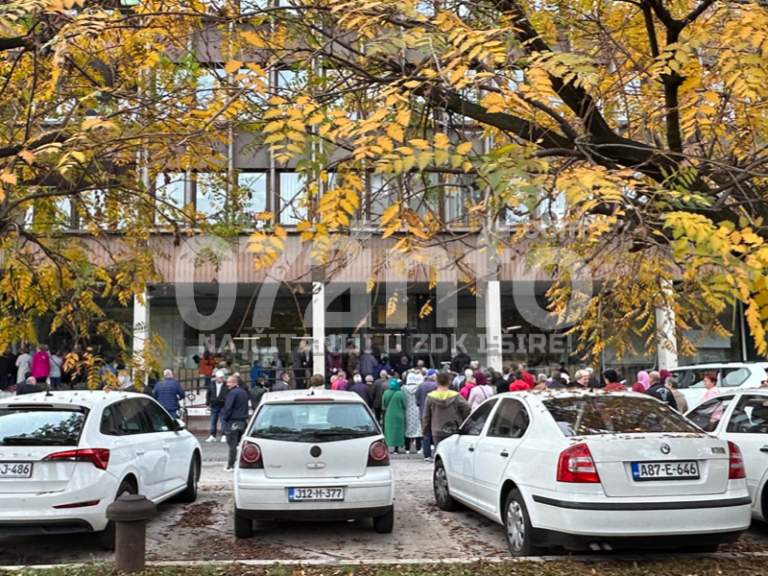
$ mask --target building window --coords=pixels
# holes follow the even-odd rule
[[[304,175],[296,172],[281,172],[279,175],[279,216],[278,221],[283,224],[290,225],[295,225],[307,218],[307,209],[305,203],[305,189],[306,181]]]
[[[158,176],[155,189],[156,207],[156,221],[159,223],[165,223],[170,215],[172,218],[174,210],[181,210],[185,205],[185,195],[186,179],[184,173],[165,173]]]
[[[197,173],[196,184],[196,212],[203,214],[207,218],[215,218],[221,215],[225,211],[227,204],[227,184],[224,175],[219,173]]]
[[[458,227],[467,226],[469,223],[469,208],[479,203],[481,199],[481,194],[480,190],[477,186],[474,176],[466,174],[459,175],[446,175],[443,180],[443,192],[445,215],[445,220],[448,225]]]
[[[238,186],[242,195],[241,204],[249,219],[254,219],[256,214],[267,211],[267,196],[269,188],[268,183],[268,172],[262,172],[246,173],[242,172],[238,174]]]
[[[380,174],[369,174],[370,196],[370,221],[375,223],[380,221],[381,217],[385,210],[399,200],[399,197],[393,181],[387,176]]]

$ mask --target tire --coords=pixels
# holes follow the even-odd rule
[[[373,518],[374,529],[377,533],[384,534],[388,534],[392,533],[394,526],[394,506],[392,506],[389,511],[385,514],[381,516]]]
[[[109,521],[106,528],[102,531],[97,533],[99,547],[107,551],[114,551],[115,547],[115,527],[114,522]],[[125,494],[137,494],[137,491],[130,482],[123,480],[119,486],[115,499],[116,499]]]
[[[234,518],[234,533],[236,538],[244,539],[252,537],[253,533],[253,521],[250,519],[240,515],[237,509],[235,509]]]
[[[518,489],[513,489],[508,496],[505,504],[504,515],[504,522],[505,534],[509,551],[511,555],[516,557],[537,556],[542,555],[544,549],[533,545],[532,540],[532,528],[527,510],[522,496]]]
[[[448,511],[457,511],[462,507],[450,494],[446,471],[442,460],[438,460],[435,464],[433,475],[433,491],[436,503],[441,510]]]
[[[187,487],[177,496],[178,501],[185,503],[191,503],[196,502],[198,490],[198,482],[200,474],[200,465],[197,455],[194,455],[190,463],[188,475]]]

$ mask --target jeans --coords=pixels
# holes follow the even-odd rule
[[[413,451],[418,452],[422,447],[422,438],[406,438],[406,451]],[[415,448],[414,446],[415,443]]]
[[[225,423],[221,414],[222,408],[215,408],[211,407],[211,426],[210,435],[215,438],[217,435],[217,421],[220,420],[221,422],[221,431],[223,436],[225,433]]]
[[[422,445],[423,447],[423,454],[425,458],[430,458],[432,454],[432,435],[430,430],[425,437],[424,435],[424,440]]]
[[[50,385],[52,390],[57,390],[61,383],[61,377],[49,377],[50,381]]]
[[[205,376],[204,379],[204,386],[206,390],[209,389],[212,381],[212,377],[210,376]]]
[[[233,424],[239,421],[230,421],[226,423],[226,436],[229,449],[227,468],[233,468],[235,463],[237,453],[237,449],[244,430],[237,430],[233,428]]]

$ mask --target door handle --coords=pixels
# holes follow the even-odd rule
[[[760,449],[761,452],[765,452],[768,453],[768,445],[766,446],[764,446],[761,448]]]
[[[141,456],[145,454],[145,451],[142,449],[137,449],[135,452],[137,456]]]
[[[475,450],[474,446],[470,446],[469,448],[468,446],[468,451],[470,452],[474,452]]]
[[[509,456],[509,453],[505,450],[503,450],[500,454],[501,456],[505,458]]]
[[[167,445],[163,445],[162,447],[164,451],[169,451],[170,447],[170,446],[166,444]]]

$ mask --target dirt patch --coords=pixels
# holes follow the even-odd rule
[[[279,546],[266,544],[257,537],[249,539],[237,539],[217,537],[207,539],[196,548],[195,555],[197,560],[297,560],[297,556]]]
[[[214,523],[212,516],[218,505],[214,500],[194,504],[186,508],[176,525],[178,527],[196,528],[207,527]]]
[[[718,552],[740,553],[749,552],[766,552],[766,543],[765,541],[747,534],[743,534],[737,542],[719,545]]]

